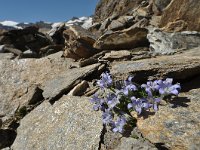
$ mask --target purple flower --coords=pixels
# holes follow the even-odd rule
[[[152,92],[148,92],[148,95],[146,99],[147,99],[149,105],[149,109],[150,107],[154,107],[153,108],[156,112],[158,109],[158,105],[157,107],[158,104],[161,100],[161,98],[157,98],[153,97],[153,96]]]
[[[125,125],[127,120],[126,119],[124,116],[120,116],[117,120],[118,121],[114,122],[113,126],[114,126],[112,130],[112,131],[116,133],[117,132],[123,133],[124,129],[124,125]]]
[[[142,98],[137,98],[137,100],[134,96],[132,97],[131,98],[132,103],[129,103],[127,106],[128,109],[133,108],[134,108],[137,113],[140,114],[141,114],[143,108],[144,108],[148,109],[150,106],[150,105],[147,101],[146,99]]]
[[[159,83],[159,92],[160,94],[165,96],[168,95],[172,94],[177,95],[179,94],[179,90],[181,89],[180,84],[176,84],[172,85],[173,79],[171,78],[167,78],[166,80]]]
[[[100,110],[98,109],[104,110],[104,105],[103,107],[104,101],[104,100],[100,98],[99,98],[97,93],[96,92],[90,100],[92,104],[93,102],[95,105],[93,107],[94,110],[96,111]]]
[[[113,119],[113,114],[109,109],[105,109],[105,110],[102,115],[103,123],[104,124],[110,124],[114,121],[112,121]]]
[[[159,85],[157,84],[162,80],[157,80],[153,81],[148,81],[147,84],[142,84],[141,87],[146,89],[144,90],[148,93],[153,92],[151,91],[155,91],[159,89]]]
[[[106,88],[112,85],[112,79],[109,73],[105,72],[107,73],[102,73],[101,78],[101,79],[97,81],[98,86],[102,88]]]
[[[114,93],[110,93],[109,95],[108,93],[107,99],[107,103],[108,107],[112,109],[113,108],[118,104],[120,103],[119,99],[118,98]]]
[[[132,78],[134,77],[129,77],[128,80],[124,81],[124,86],[122,90],[122,93],[123,91],[124,95],[128,95],[129,93],[129,91],[136,91],[137,89],[137,88],[132,82]]]

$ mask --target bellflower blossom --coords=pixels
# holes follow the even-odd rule
[[[155,91],[159,89],[159,85],[157,84],[162,80],[157,80],[153,81],[148,81],[147,84],[142,84],[141,87],[144,88],[146,89],[144,90],[148,93],[152,93],[150,92]]]
[[[108,107],[112,109],[113,108],[118,104],[120,103],[119,99],[118,98],[114,93],[110,93],[109,95],[108,93],[107,99],[107,103]]]
[[[139,114],[141,114],[143,108],[147,108],[145,109],[149,108],[149,104],[148,104],[146,99],[142,98],[139,98],[135,99],[137,98],[133,96],[132,98],[131,96],[131,104],[130,102],[127,106],[128,109],[132,109],[131,108],[135,109],[135,111]]]
[[[102,73],[101,78],[101,79],[97,81],[98,86],[103,89],[104,88],[110,87],[112,84],[112,79],[109,73],[105,72],[107,73]]]
[[[148,94],[147,98],[146,98],[149,104],[149,107],[151,107],[155,110],[153,111],[158,111],[158,104],[161,100],[161,98],[157,97],[156,99],[153,95],[152,92],[148,92]]]
[[[105,109],[105,110],[102,115],[103,123],[107,125],[112,123],[113,121],[112,122],[113,118],[113,114],[109,109]]]
[[[97,93],[96,92],[90,100],[91,103],[94,103],[93,109],[96,111],[98,111],[100,108],[100,110],[104,110],[105,108],[104,109],[104,104],[105,100],[101,98],[99,98]]]
[[[125,81],[124,82],[124,86],[122,90],[122,92],[125,94],[123,95],[128,95],[129,93],[129,91],[136,91],[137,89],[137,88],[132,82],[133,77],[127,77],[129,78]]]
[[[116,133],[116,132],[123,133],[125,124],[126,124],[126,120],[127,121],[125,117],[124,116],[120,116],[117,120],[117,121],[113,123],[113,127],[112,131]]]
[[[166,96],[171,94],[176,95],[180,94],[179,93],[180,88],[181,90],[180,84],[176,84],[172,85],[173,80],[172,78],[167,78],[165,81],[161,81],[157,84],[159,84],[159,93],[162,95]]]

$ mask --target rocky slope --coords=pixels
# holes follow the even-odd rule
[[[79,24],[59,23],[55,24],[49,32],[43,33],[36,27],[27,27],[23,29],[6,30],[0,30],[0,145],[0,149],[25,150],[39,149],[60,150],[88,149],[109,150],[152,150],[156,149],[183,150],[198,150],[200,146],[200,108],[199,104],[200,78],[200,40],[199,21],[197,17],[200,13],[200,3],[196,0],[184,1],[174,0],[143,0],[124,0],[118,1],[114,0],[100,0],[96,8],[92,26],[89,21],[86,29]],[[137,118],[136,127],[127,135],[117,134],[110,131],[101,123],[101,114],[92,110],[92,105],[89,100],[91,95],[97,91],[96,82],[101,73],[109,70],[114,79],[122,80],[133,74],[135,82],[145,82],[149,80],[169,78],[174,78],[175,82],[180,82],[182,87],[180,96],[173,99],[170,104],[163,104],[159,106],[159,111],[153,114],[143,114]],[[77,22],[76,17],[71,23]]]

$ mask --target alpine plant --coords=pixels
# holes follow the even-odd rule
[[[179,92],[181,88],[179,83],[173,85],[173,79],[169,78],[162,80],[149,81],[145,84],[139,85],[133,82],[133,77],[128,77],[128,79],[124,81],[118,81],[114,82],[111,76],[107,71],[101,75],[101,79],[97,81],[97,85],[100,90],[96,93],[93,96],[90,100],[94,105],[92,106],[95,111],[102,110],[102,120],[104,125],[110,126],[111,130],[114,132],[124,133],[126,127],[133,127],[132,123],[135,119],[131,113],[133,111],[137,112],[138,115],[142,115],[142,111],[158,111],[159,107],[158,107],[161,100],[165,100],[166,96],[168,99],[172,96],[178,96]]]

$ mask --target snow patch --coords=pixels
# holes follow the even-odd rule
[[[0,22],[0,24],[4,25],[2,26],[7,26],[12,27],[18,29],[22,29],[22,27],[16,26],[20,23],[14,21],[10,21],[6,20],[7,21]]]

